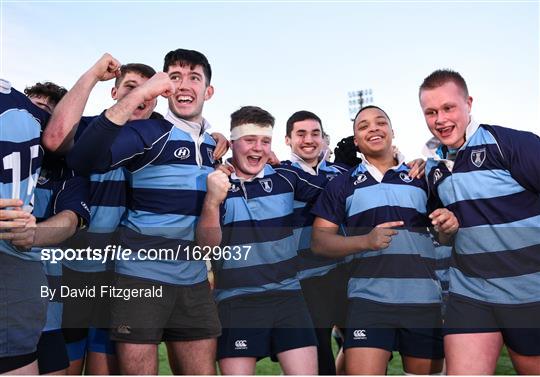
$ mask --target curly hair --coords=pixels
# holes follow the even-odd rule
[[[35,85],[28,87],[24,89],[24,93],[28,96],[39,96],[48,97],[50,102],[56,105],[67,92],[67,89],[56,84],[51,82],[44,82],[42,83],[36,83]]]

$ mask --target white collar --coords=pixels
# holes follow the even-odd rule
[[[188,121],[177,116],[169,109],[165,117],[165,119],[170,122],[178,128],[190,134],[197,134],[197,137],[211,128],[211,127],[207,120],[203,118],[202,125],[198,123],[194,122]]]
[[[235,168],[231,162],[232,158],[225,160],[225,165],[232,167],[233,171],[231,174],[230,178],[234,180],[238,180],[242,182],[250,182],[256,179],[263,178],[264,178],[265,174],[265,169],[266,165],[262,168],[260,172],[256,175],[248,179],[241,177],[237,176]]]
[[[376,167],[370,163],[363,153],[359,153],[360,158],[362,159],[362,163],[366,168],[372,177],[379,182],[382,182],[383,177],[385,172],[382,172]],[[405,162],[405,158],[403,154],[399,151],[394,157],[399,162],[395,165],[389,169],[394,170],[398,168]]]
[[[327,149],[324,153],[319,156],[319,160],[315,168],[311,166],[304,160],[299,156],[293,152],[291,152],[291,156],[290,158],[291,162],[296,163],[297,163],[302,170],[312,175],[318,175],[320,167],[325,163],[326,155],[330,152]]]

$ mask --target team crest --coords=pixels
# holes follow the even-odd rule
[[[37,181],[38,185],[43,185],[47,183],[49,181],[50,177],[50,172],[46,169],[42,168],[40,172],[40,174]]]
[[[443,175],[440,169],[438,168],[436,169],[435,170],[433,176],[433,184],[435,184],[441,179]]]
[[[273,187],[273,183],[271,179],[269,178],[267,179],[263,179],[259,181],[262,187],[265,192],[269,193],[272,191]]]
[[[403,172],[401,172],[399,176],[403,182],[408,183],[412,182],[413,180],[407,173]]]
[[[240,189],[241,188],[237,185],[233,183],[232,182],[230,189],[229,187],[229,191],[235,193],[239,191]]]
[[[182,147],[177,149],[174,151],[174,156],[179,159],[182,160],[186,159],[190,157],[190,152],[189,148],[186,147]]]
[[[364,174],[359,174],[357,178],[353,184],[355,186],[366,181],[367,180],[367,176]]]
[[[214,150],[211,148],[207,147],[206,152],[207,150],[207,154],[211,164],[213,165],[215,162],[215,158],[214,160],[213,154]]]
[[[473,164],[477,167],[481,167],[486,157],[486,150],[485,148],[477,150],[473,150],[471,153],[471,160]]]

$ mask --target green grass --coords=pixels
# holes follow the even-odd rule
[[[280,375],[281,371],[279,364],[271,361],[270,358],[265,358],[257,363],[257,375]],[[496,371],[496,375],[514,375],[516,374],[505,347],[504,349],[503,347]],[[167,352],[164,344],[161,344],[159,348],[159,359],[160,363],[159,370],[159,375],[171,375],[171,371],[169,367],[167,356]],[[399,353],[394,352],[393,358],[388,367],[388,375],[403,375],[402,366],[402,362]]]

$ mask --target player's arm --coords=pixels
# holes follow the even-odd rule
[[[73,235],[77,229],[79,224],[79,218],[76,213],[70,210],[64,210],[42,222],[38,223],[34,242],[33,246],[47,246],[59,244]]]
[[[229,149],[229,142],[226,137],[222,134],[218,132],[215,132],[209,135],[214,139],[215,143],[216,141],[216,146],[214,150],[213,157],[216,161],[220,159],[226,154]]]
[[[61,153],[65,153],[71,149],[76,130],[91,92],[95,86],[100,81],[106,81],[117,77],[120,73],[120,62],[113,58],[110,54],[106,53],[87,71],[81,76],[75,84],[56,106],[54,111],[43,134],[42,141],[45,148],[53,152]]]
[[[199,246],[219,246],[222,240],[221,221],[221,214],[220,210],[222,202],[226,199],[228,191],[231,185],[227,174],[223,170],[218,169],[208,175],[207,180],[207,189],[200,218],[199,219],[196,230],[196,241]]]
[[[166,73],[159,72],[140,86],[136,88],[110,108],[103,114],[92,122],[78,140],[76,145],[70,152],[67,159],[68,165],[80,174],[87,175],[92,171],[105,171],[111,168],[112,160],[110,149],[122,128],[128,121],[135,110],[141,103],[152,100],[161,95],[168,97],[174,93],[174,86]],[[127,144],[126,148],[131,147]]]
[[[403,225],[402,221],[389,222],[381,224],[374,228],[367,235],[353,236],[345,236],[338,234],[339,225],[320,217],[316,217],[313,226],[312,239],[312,243],[311,247],[314,253],[322,256],[338,258],[364,251],[385,249],[390,245],[392,238],[398,232],[391,227],[398,227]]]

